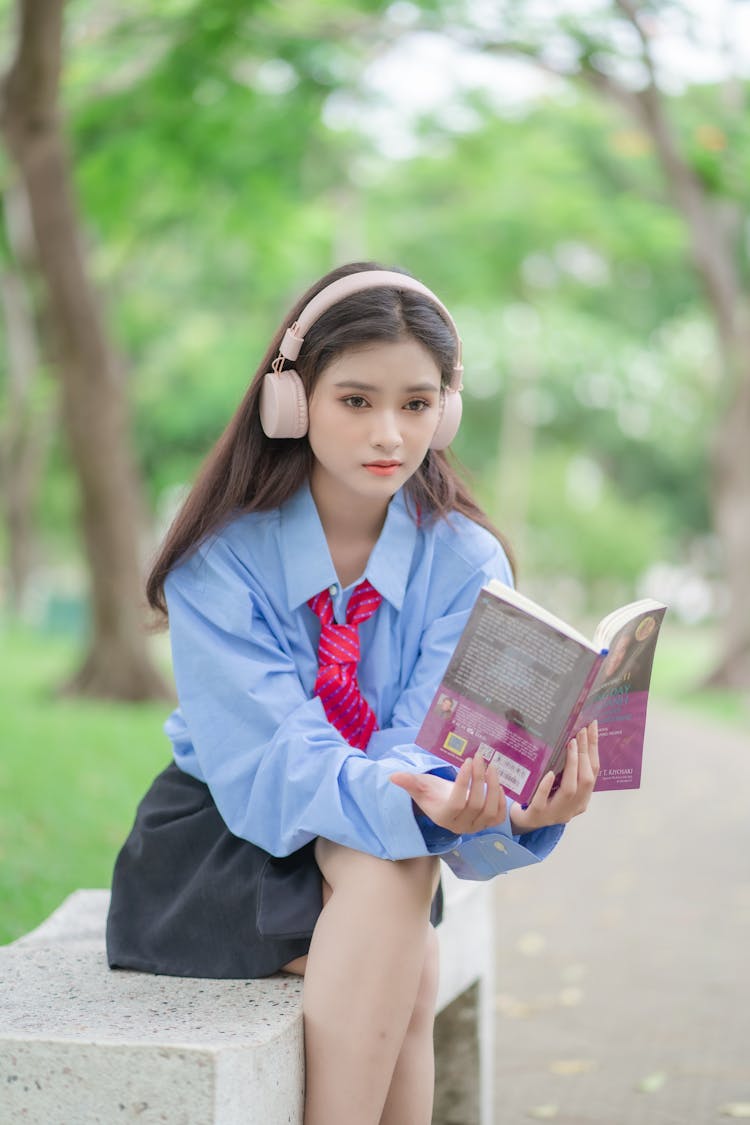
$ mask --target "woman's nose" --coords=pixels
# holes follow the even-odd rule
[[[372,444],[381,448],[392,449],[402,444],[401,431],[395,411],[381,411],[374,414],[373,419],[373,427],[371,433]]]

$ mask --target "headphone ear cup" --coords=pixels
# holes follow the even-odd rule
[[[447,448],[454,439],[458,431],[462,415],[462,403],[460,391],[445,390],[443,399],[441,415],[429,449],[440,450]]]
[[[260,419],[264,433],[270,438],[300,438],[306,434],[308,427],[307,399],[301,379],[295,369],[279,372],[270,371],[264,377],[260,395]]]

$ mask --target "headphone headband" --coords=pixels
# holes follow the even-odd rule
[[[279,349],[279,357],[293,361],[297,359],[307,331],[327,310],[347,297],[365,289],[390,287],[405,291],[412,291],[427,297],[441,312],[454,336],[457,348],[456,359],[450,383],[450,390],[455,391],[461,390],[462,364],[462,344],[452,317],[447,309],[432,291],[420,282],[408,275],[386,270],[364,270],[339,278],[317,293],[303,309],[294,324],[286,330]]]
[[[325,311],[350,295],[371,288],[391,288],[418,293],[428,298],[440,311],[456,342],[456,360],[448,387],[441,396],[439,417],[430,448],[437,450],[445,449],[455,437],[461,418],[462,344],[450,313],[432,292],[420,282],[408,275],[386,270],[362,270],[333,281],[315,295],[302,310],[293,325],[287,329],[282,339],[278,355],[262,382],[259,409],[262,429],[268,438],[301,438],[308,432],[309,418],[306,392],[299,374],[293,369],[284,369],[285,360],[293,361],[297,359],[307,331]]]

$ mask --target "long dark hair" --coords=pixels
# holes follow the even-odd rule
[[[204,462],[193,487],[169,529],[146,581],[147,602],[161,615],[167,615],[164,580],[175,565],[238,512],[274,509],[296,492],[312,472],[313,458],[308,439],[268,439],[260,425],[259,400],[262,378],[270,369],[285,331],[318,292],[345,274],[384,268],[373,261],[342,265],[319,280],[301,297],[279,327],[236,412]],[[411,335],[430,351],[441,371],[442,386],[448,385],[455,360],[455,336],[434,303],[420,294],[384,286],[352,294],[329,309],[310,327],[294,367],[302,379],[308,399],[324,367],[345,350],[376,341],[396,341]],[[418,470],[405,485],[406,496],[421,520],[440,518],[456,510],[492,532],[510,554],[507,543],[475,501],[445,452],[429,450]]]

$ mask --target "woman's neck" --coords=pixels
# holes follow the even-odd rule
[[[329,483],[316,480],[314,473],[309,483],[311,492],[329,547],[351,544],[369,544],[370,548],[374,547],[386,519],[389,504],[380,502],[369,503],[360,496],[329,487]]]

